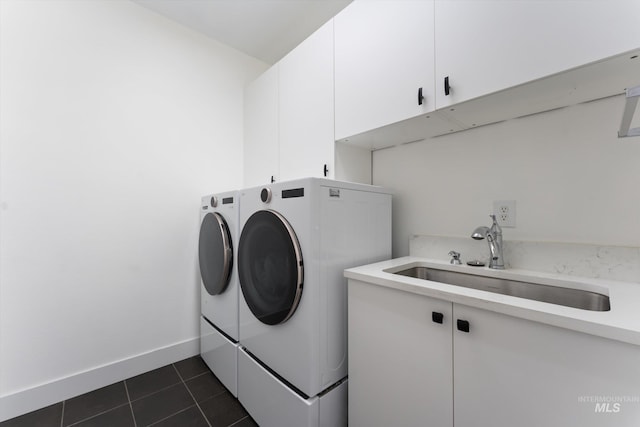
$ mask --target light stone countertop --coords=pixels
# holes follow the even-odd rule
[[[453,265],[440,260],[408,256],[348,269],[343,273],[346,278],[448,301],[559,327],[637,345],[640,345],[640,283],[568,276],[557,274],[516,269],[495,270],[484,267],[473,267],[465,265]],[[464,273],[522,281],[533,281],[540,284],[580,289],[608,295],[610,299],[611,310],[602,312],[580,309],[452,285],[394,274],[394,272],[418,266],[428,267]]]

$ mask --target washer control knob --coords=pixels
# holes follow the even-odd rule
[[[218,203],[217,197],[216,196],[212,196],[210,202],[210,203],[212,207],[216,207]]]
[[[263,203],[268,203],[271,201],[272,197],[272,192],[270,188],[263,188],[261,191],[260,197]]]

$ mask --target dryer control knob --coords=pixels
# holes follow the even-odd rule
[[[271,189],[267,188],[263,188],[261,191],[260,197],[263,203],[268,203],[270,202],[272,197],[272,193]]]
[[[216,196],[212,196],[210,202],[210,203],[212,207],[216,207],[218,203],[217,197]]]

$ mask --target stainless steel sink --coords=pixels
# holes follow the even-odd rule
[[[395,274],[485,291],[576,308],[595,311],[610,311],[610,301],[608,296],[594,292],[554,286],[475,275],[423,267],[414,267],[394,273]]]

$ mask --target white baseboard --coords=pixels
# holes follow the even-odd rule
[[[66,377],[0,397],[0,422],[56,403],[143,373],[192,356],[199,354],[199,338],[194,338],[101,366]]]

